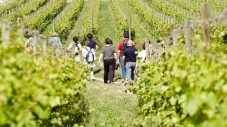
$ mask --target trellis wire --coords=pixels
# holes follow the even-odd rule
[[[3,15],[3,17],[5,17],[17,11],[27,5],[33,1],[31,1],[30,0],[14,8],[4,12]]]

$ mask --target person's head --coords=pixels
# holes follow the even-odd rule
[[[90,33],[88,33],[87,36],[88,39],[92,39],[93,37],[94,36]]]
[[[56,31],[55,33],[54,31],[52,34],[52,37],[56,37],[57,35]]]
[[[79,38],[74,36],[73,39],[74,42],[77,43],[78,39]]]
[[[111,45],[112,44],[112,40],[108,38],[106,38],[105,41],[105,43]]]
[[[125,38],[129,38],[129,33],[124,33],[123,36]]]
[[[133,45],[133,41],[131,40],[130,39],[127,43],[127,46],[132,46]]]
[[[85,41],[85,46],[89,46],[88,47],[90,46],[90,41],[88,40]]]
[[[142,49],[145,50],[145,43],[142,44]]]

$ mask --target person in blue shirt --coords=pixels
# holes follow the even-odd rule
[[[137,50],[133,45],[133,41],[131,40],[129,40],[127,44],[128,47],[124,50],[123,59],[125,62],[126,72],[126,76],[129,81],[132,80],[134,80],[134,72],[136,65],[136,63],[137,53],[138,55]]]
[[[93,50],[97,50],[98,49],[98,45],[96,43],[92,38],[93,38],[93,35],[90,33],[88,33],[87,36],[87,40],[91,41],[90,42],[90,46],[88,47],[95,49]]]
[[[51,45],[54,47],[54,56],[58,55],[58,53],[57,53],[60,47],[61,49],[62,47],[62,45],[59,37],[57,37],[57,33],[55,32],[52,33],[52,38],[50,40]]]

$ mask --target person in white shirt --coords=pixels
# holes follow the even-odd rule
[[[147,54],[145,46],[145,43],[143,43],[142,46],[142,51],[139,52],[137,56],[140,60],[142,62],[146,62],[146,58]]]
[[[146,62],[147,53],[145,45],[145,43],[143,43],[142,46],[142,51],[141,51],[138,53],[137,58],[139,58],[139,59],[136,64],[135,71],[134,73],[138,76],[139,76],[139,67],[138,67],[141,62]]]
[[[73,37],[73,42],[71,43],[70,44],[67,49],[67,51],[73,51],[74,50],[75,61],[80,61],[81,59],[80,60],[80,56],[79,52],[82,51],[82,47],[80,43],[78,43],[78,38],[77,37]]]
[[[87,67],[91,68],[90,77],[92,81],[94,77],[93,74],[94,76],[93,70],[95,66],[96,53],[95,53],[94,49],[89,47],[90,46],[90,42],[88,39],[85,43],[85,45],[83,49],[82,50],[82,55],[84,59],[84,63],[88,66]],[[91,58],[89,54],[93,55],[92,56]],[[88,57],[89,55],[89,59]]]

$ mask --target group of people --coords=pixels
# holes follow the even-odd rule
[[[123,36],[123,40],[120,41],[117,48],[117,52],[115,49],[112,41],[110,38],[106,38],[105,41],[105,46],[102,47],[101,53],[98,62],[101,66],[101,62],[103,62],[104,70],[104,83],[114,83],[115,70],[116,66],[120,66],[122,74],[122,78],[126,81],[130,80],[134,80],[135,75],[137,66],[137,59],[139,56],[144,63],[146,60],[147,53],[145,49],[145,45],[143,42],[142,46],[143,50],[139,53],[135,45],[132,40],[129,39],[129,35],[130,34],[126,33]],[[80,61],[83,60],[87,67],[91,68],[90,76],[91,80],[94,79],[94,72],[93,70],[95,66],[96,52],[98,48],[98,46],[94,40],[92,39],[93,35],[90,33],[87,34],[87,39],[84,41],[83,46],[78,42],[78,37],[73,37],[73,42],[69,44],[67,48],[67,52],[74,52],[74,57],[76,61]],[[62,47],[62,45],[59,37],[57,37],[57,33],[52,33],[52,37],[50,40],[50,44],[54,47]],[[26,46],[28,45],[27,43]],[[82,55],[82,60],[81,58]]]
[[[140,61],[145,62],[146,60],[147,54],[148,54],[145,48],[145,43],[142,44],[142,51],[138,52],[135,45],[132,40],[129,39],[129,34],[127,33],[126,32],[123,36],[123,40],[118,43],[117,52],[116,51],[112,44],[113,44],[111,39],[107,38],[105,40],[106,45],[102,48],[101,54],[99,58],[99,63],[101,60],[103,56],[104,70],[104,83],[108,83],[108,79],[110,83],[113,83],[113,80],[115,71],[115,67],[116,65],[120,64],[122,74],[122,78],[126,81],[133,81],[135,76],[133,75],[138,72],[137,69],[138,65],[137,58],[140,58]]]

